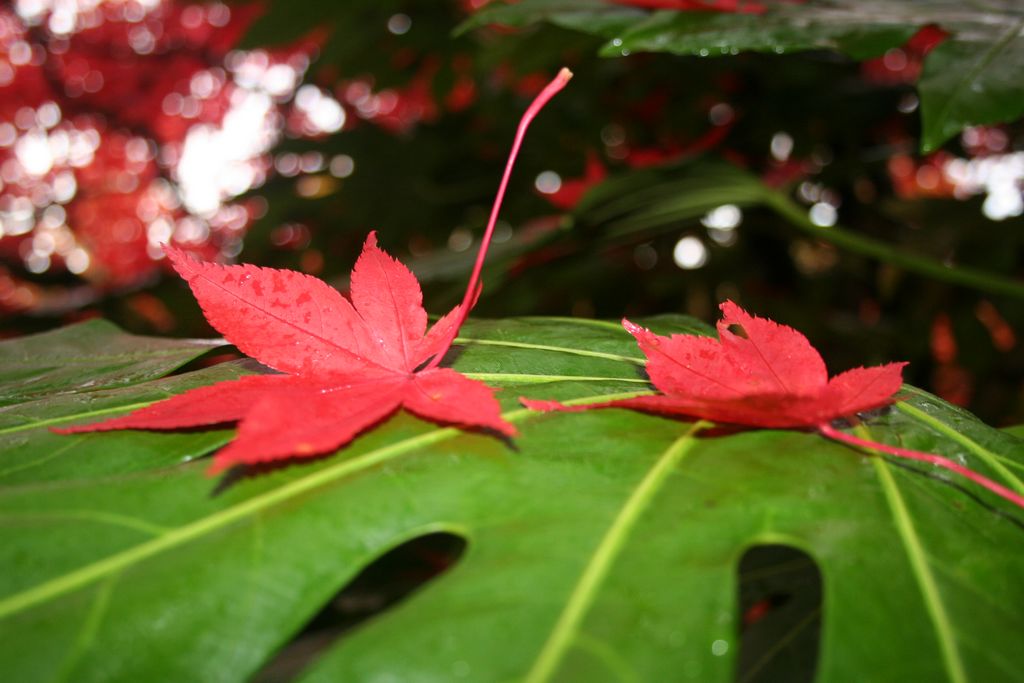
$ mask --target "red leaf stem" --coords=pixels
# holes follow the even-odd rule
[[[481,243],[476,260],[457,318],[440,350],[423,369],[428,370],[437,367],[457,336],[459,331],[478,295],[477,286],[501,206],[516,158],[528,127],[534,118],[550,99],[562,89],[572,77],[572,72],[566,68],[562,68],[555,78],[540,92],[529,106],[520,120],[505,168]]]
[[[850,435],[835,429],[826,423],[817,426],[818,431],[825,437],[850,445],[868,449],[907,459],[929,463],[947,469],[966,478],[1024,509],[1024,497],[965,467],[947,458],[933,454],[920,452],[866,440]]]

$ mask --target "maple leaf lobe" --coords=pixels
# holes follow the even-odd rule
[[[828,376],[824,361],[805,336],[793,328],[751,315],[730,300],[719,305],[723,315],[717,326],[723,351],[738,370],[748,374],[751,382],[755,382],[767,391],[775,390],[789,394],[814,395],[828,382]],[[730,328],[737,325],[744,331],[742,336],[732,332]]]
[[[370,232],[352,272],[350,294],[355,308],[369,328],[374,331],[373,342],[390,367],[411,373],[418,364],[414,352],[416,346],[425,334],[427,326],[427,315],[422,305],[422,291],[416,278],[405,266],[378,247],[375,232]]]
[[[197,261],[176,247],[166,246],[165,251],[175,269],[189,284],[208,322],[230,342],[247,355],[276,370],[291,374],[349,373],[368,366],[379,365],[383,359],[374,355],[365,324],[345,298],[336,290],[317,278],[299,272],[256,267],[251,265],[227,266]],[[295,296],[290,305],[281,298],[285,293]]]
[[[477,426],[491,429],[510,437],[517,435],[515,427],[500,417],[500,407],[490,388],[449,368],[432,368],[415,374],[404,396],[403,405],[406,409],[426,419],[470,427]]]

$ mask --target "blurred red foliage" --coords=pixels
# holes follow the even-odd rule
[[[927,25],[918,30],[903,46],[887,50],[883,56],[863,62],[862,72],[866,80],[877,83],[891,85],[916,82],[921,74],[924,57],[950,34],[936,25]]]
[[[173,240],[208,259],[231,257],[252,217],[249,205],[231,203],[232,198],[263,181],[270,164],[265,154],[282,129],[281,109],[289,103],[308,63],[309,41],[277,52],[233,50],[261,8],[256,4],[227,6],[221,3],[189,4],[167,0],[101,1],[97,2],[20,2],[0,8],[0,313],[28,309],[70,309],[82,304],[84,288],[96,296],[105,291],[137,285],[152,277],[160,267],[159,243]],[[222,160],[212,156],[229,146],[215,144],[227,118],[247,115],[256,140]],[[188,176],[205,164],[221,163],[222,187]],[[43,287],[39,280],[61,286]]]

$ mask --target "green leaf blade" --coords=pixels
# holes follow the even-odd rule
[[[347,582],[380,555],[411,538],[442,530],[466,539],[466,552],[448,573],[331,646],[307,667],[301,680],[520,680],[532,670],[555,633],[562,645],[550,650],[547,680],[731,681],[740,642],[736,606],[738,560],[753,544],[784,543],[805,550],[821,568],[825,594],[817,681],[869,680],[878,672],[904,680],[958,680],[957,660],[966,680],[1013,681],[1014,637],[1024,624],[1012,606],[1024,602],[1024,528],[1000,500],[931,471],[880,461],[808,433],[766,430],[698,436],[685,456],[658,470],[689,424],[618,409],[540,415],[517,407],[517,396],[593,401],[646,387],[623,380],[642,378],[633,341],[612,324],[534,319],[470,322],[454,364],[464,371],[506,377],[501,401],[521,432],[513,448],[490,436],[440,428],[402,413],[333,456],[288,465],[220,487],[204,475],[205,462],[131,462],[133,453],[160,434],[91,434],[97,448],[62,462],[63,472],[29,474],[1,489],[0,667],[17,680],[247,680]],[[932,421],[895,409],[868,419],[873,438],[955,457],[997,479],[978,447],[1007,463],[1024,463],[1021,441],[927,395],[909,389],[908,402]],[[642,321],[660,332],[710,330],[693,320],[672,317]],[[897,491],[919,547],[912,551],[893,511],[892,490]],[[35,428],[22,436],[47,451],[61,438]],[[154,390],[144,382],[117,390],[121,402]],[[654,471],[659,481],[638,507],[636,493]],[[213,382],[211,374],[159,381]],[[571,629],[557,627],[567,610],[573,614]],[[879,467],[892,479],[889,489],[879,481]],[[935,427],[934,420],[950,427],[958,439]],[[553,375],[607,379],[551,380]],[[220,431],[205,448],[231,436]],[[571,600],[584,584],[586,600]],[[0,443],[0,458],[14,451]],[[946,624],[937,627],[936,604]]]
[[[919,86],[922,105],[922,147],[925,152],[933,151],[968,126],[1006,122],[1019,118],[1024,112],[1024,91],[1019,74],[1024,65],[1024,17],[997,33],[993,33],[991,42],[951,38],[938,45],[927,57]]]

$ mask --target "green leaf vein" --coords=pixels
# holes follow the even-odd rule
[[[459,337],[455,339],[455,344],[471,344],[548,351],[557,352],[580,356],[606,359],[616,361],[626,362],[642,366],[646,363],[645,359],[615,354],[550,345],[534,344],[532,343]]]
[[[894,525],[901,539],[912,572],[918,585],[925,608],[931,618],[942,659],[951,683],[968,683],[962,660],[955,639],[951,621],[947,612],[923,547],[908,509],[890,469],[890,465],[882,457],[872,457],[871,459],[893,518]]]
[[[696,434],[711,424],[700,420],[695,423],[662,454],[629,497],[595,550],[533,665],[524,679],[524,683],[544,683],[551,680],[564,656],[578,635],[580,625],[603,582],[609,573],[639,519],[674,469],[696,444]]]

